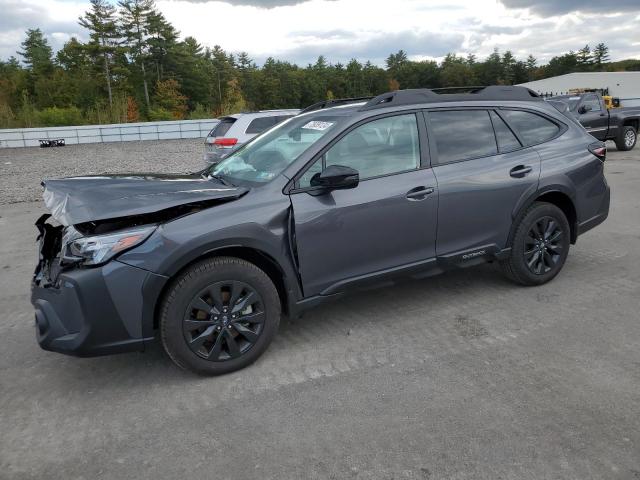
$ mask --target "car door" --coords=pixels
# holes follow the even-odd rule
[[[358,281],[400,267],[427,261],[435,256],[437,193],[435,178],[428,165],[424,122],[414,112],[375,119],[356,126],[331,144],[308,169],[300,173],[290,196],[293,209],[295,240],[300,271],[305,297],[339,290],[345,284]],[[319,193],[311,185],[311,177],[331,165],[344,165],[359,171],[360,181],[356,188]]]
[[[584,94],[578,107],[579,121],[590,134],[600,140],[605,140],[607,136],[608,126],[609,121],[607,112],[597,95],[593,94]]]
[[[457,261],[465,261],[494,253],[505,247],[512,220],[512,213],[520,198],[537,188],[540,171],[540,158],[534,148],[524,148],[520,140],[495,111],[486,109],[446,109],[427,112],[433,170],[438,183],[439,190],[437,255]]]

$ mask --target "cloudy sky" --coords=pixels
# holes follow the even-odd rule
[[[440,59],[448,52],[473,53],[482,59],[496,47],[502,50],[510,49],[521,59],[531,53],[542,62],[557,54],[602,42],[609,46],[611,59],[640,58],[640,0],[485,0],[225,0],[156,0],[158,7],[183,36],[193,36],[201,43],[208,46],[220,45],[230,52],[246,51],[260,64],[268,55],[306,65],[322,53],[331,62],[344,62],[354,58],[382,65],[389,53],[404,49],[412,59]],[[88,0],[0,0],[0,59],[5,59],[16,52],[27,28],[41,27],[55,50],[73,36],[86,40],[87,34],[77,23],[77,19],[88,7]]]

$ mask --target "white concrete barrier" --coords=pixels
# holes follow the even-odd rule
[[[119,142],[126,141],[172,139],[202,138],[206,137],[210,130],[218,123],[218,119],[188,120],[97,125],[11,129],[0,129],[0,148],[39,146],[39,139],[53,139],[64,138],[66,145],[90,143]]]

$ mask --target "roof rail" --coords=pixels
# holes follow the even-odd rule
[[[486,86],[457,86],[453,87],[442,87],[430,89],[438,94],[457,93],[475,93],[480,90],[486,88]]]
[[[441,89],[415,89],[399,90],[382,94],[370,100],[359,110],[363,111],[391,106],[460,101],[471,101],[496,100],[503,101],[507,100],[516,101],[542,101],[541,97],[533,91],[527,88],[519,86],[500,86],[496,85],[483,87],[449,87]],[[466,90],[466,93],[445,93],[451,90]]]
[[[305,108],[298,113],[300,114],[305,113],[313,111],[352,103],[356,103],[371,99],[374,97],[369,96],[367,97],[358,97],[326,100],[313,104]]]

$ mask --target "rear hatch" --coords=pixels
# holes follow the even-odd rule
[[[237,138],[234,139],[225,137],[227,133],[235,122],[237,121],[237,118],[229,116],[231,117],[223,117],[213,130],[209,134],[206,140],[206,148],[207,152],[220,152],[221,149],[227,149],[232,148],[237,142]]]

